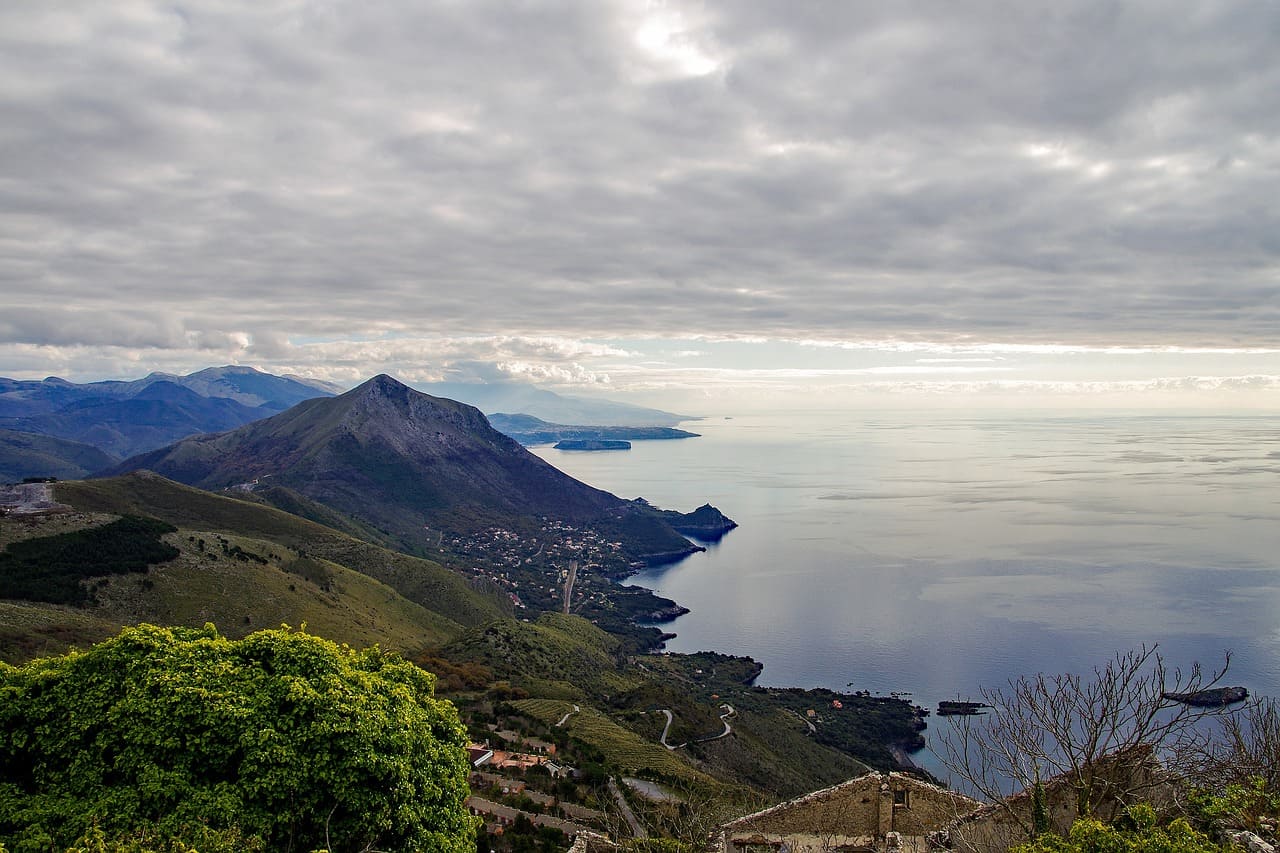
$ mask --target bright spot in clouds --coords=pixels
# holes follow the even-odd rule
[[[87,380],[237,363],[351,383],[385,369],[413,381],[518,379],[662,405],[756,403],[810,397],[862,405],[882,400],[1054,402],[1275,409],[1280,305],[1280,5],[1229,0],[1188,15],[1154,4],[1079,3],[1061,7],[984,9],[960,4],[798,4],[611,0],[540,4],[269,0],[248,4],[65,1],[0,5],[0,375]]]

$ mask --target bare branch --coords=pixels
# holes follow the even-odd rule
[[[1226,653],[1222,668],[1207,675],[1197,663],[1184,673],[1180,668],[1170,671],[1155,645],[1117,654],[1086,677],[1076,674],[1025,676],[1009,681],[1005,688],[981,689],[982,701],[991,708],[988,714],[960,718],[942,740],[941,761],[983,799],[1003,805],[1008,815],[1031,837],[1030,817],[1002,802],[1011,794],[1032,788],[1037,780],[1055,778],[1069,782],[1076,789],[1078,814],[1087,815],[1102,807],[1109,812],[1137,801],[1158,781],[1149,773],[1116,773],[1115,756],[1131,755],[1134,762],[1172,756],[1208,742],[1204,720],[1225,715],[1223,709],[1194,706],[1169,697],[1209,689],[1221,682],[1231,661]]]

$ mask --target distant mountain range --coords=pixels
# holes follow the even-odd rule
[[[155,373],[135,381],[109,381],[75,384],[54,376],[38,382],[0,378],[0,482],[35,476],[77,477],[138,453],[160,447],[187,436],[231,429],[288,409],[302,400],[332,395],[332,391],[318,383],[263,373],[248,367],[218,367],[183,376]],[[36,434],[63,441],[35,443],[18,434]]]
[[[641,502],[627,501],[573,479],[530,453],[514,440],[494,429],[478,408],[421,393],[383,374],[337,397],[307,400],[287,411],[222,434],[195,436],[132,458],[104,473],[119,474],[146,468],[176,481],[211,490],[238,488],[260,494],[267,501],[304,499],[335,510],[392,537],[398,545],[421,551],[435,544],[443,534],[470,535],[491,528],[534,530],[547,519],[592,526],[621,541],[634,559],[688,552],[695,549],[677,531],[680,514],[660,512]]]
[[[53,377],[42,380],[16,380],[0,377],[0,418],[25,418],[59,411],[71,404],[88,400],[125,400],[135,398],[153,384],[164,383],[180,386],[203,398],[227,398],[249,408],[262,408],[268,411],[282,411],[304,400],[319,396],[333,396],[335,389],[325,383],[293,377],[276,376],[247,367],[225,366],[205,369],[185,376],[155,372],[141,379],[128,381],[111,380],[80,384]]]
[[[697,433],[665,426],[606,426],[570,425],[551,423],[531,415],[519,414],[494,413],[488,415],[488,420],[494,428],[526,445],[551,443],[565,441],[609,441],[662,440],[698,437]]]
[[[522,383],[508,382],[487,384],[450,382],[421,384],[419,390],[434,396],[461,401],[477,407],[485,413],[518,413],[532,416],[552,423],[597,426],[674,426],[682,421],[695,420],[695,416],[683,415],[619,402],[559,394]]]
[[[74,477],[92,473],[99,457],[89,450],[106,456],[99,468],[193,435],[231,430],[287,410],[301,402],[338,393],[340,386],[292,376],[277,376],[246,367],[226,366],[205,369],[183,376],[158,372],[133,381],[106,381],[78,384],[54,376],[38,381],[0,378],[0,483],[35,476]],[[692,434],[668,428],[685,416],[625,404],[565,396],[515,383],[488,385],[452,383],[429,385],[440,396],[478,404],[484,410],[521,412],[496,425],[526,444],[573,438],[655,438],[684,437]],[[32,444],[31,434],[62,440]],[[559,423],[542,422],[533,412],[555,418]],[[626,425],[627,436],[615,435],[619,422]],[[585,427],[559,424],[590,424]]]
[[[61,438],[93,446],[117,460],[164,445],[193,434],[221,431],[244,425],[279,411],[265,406],[251,407],[226,397],[205,397],[171,381],[158,381],[141,388],[132,398],[88,397],[72,401],[56,411],[25,417],[2,419],[0,424],[9,428]]]

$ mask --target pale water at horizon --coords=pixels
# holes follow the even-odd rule
[[[1227,684],[1243,684],[1257,695],[1280,695],[1280,421],[1266,417],[894,413],[879,411],[754,415],[685,423],[702,438],[634,443],[630,452],[566,452],[540,446],[538,455],[588,484],[685,512],[708,500],[741,524],[708,552],[631,578],[693,610],[664,628],[678,633],[668,649],[748,654],[765,665],[758,684],[909,693],[927,708],[946,698],[968,697],[1022,674],[1086,671],[1118,652],[1157,643],[1170,665],[1221,665],[1224,649],[1234,653]],[[931,733],[943,723],[931,716]]]

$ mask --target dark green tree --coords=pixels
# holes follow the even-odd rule
[[[373,648],[359,651],[289,629],[263,631],[233,642],[214,630],[143,626],[132,628],[86,652],[37,660],[19,668],[0,664],[0,839],[13,853],[64,848],[96,827],[112,838],[145,831],[174,839],[196,838],[192,827],[234,832],[276,851],[380,849],[472,853],[476,821],[466,812],[467,770],[465,735],[452,705],[433,696],[434,676],[395,655]]]

